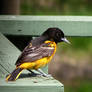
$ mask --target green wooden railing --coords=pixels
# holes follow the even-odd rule
[[[61,28],[64,32],[66,36],[92,36],[92,17],[90,16],[0,16],[0,51],[0,90],[3,92],[7,92],[5,91],[12,92],[64,92],[64,88],[63,84],[54,79],[49,79],[42,77],[30,77],[18,79],[16,82],[8,82],[8,84],[5,80],[5,76],[12,71],[15,67],[14,63],[15,63],[17,59],[21,52],[18,48],[11,43],[6,37],[6,35],[8,35],[13,36],[11,35],[20,36],[31,36],[33,37],[38,36],[48,28],[51,27],[57,27]],[[23,73],[27,74],[29,72],[25,70]],[[46,70],[45,68],[44,70]]]
[[[4,34],[19,35],[39,35],[49,27],[58,27],[62,29],[67,36],[92,36],[92,17],[90,16],[1,16],[0,19],[0,31]]]

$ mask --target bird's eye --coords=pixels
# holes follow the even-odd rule
[[[60,37],[62,35],[60,33],[56,33],[56,37]]]

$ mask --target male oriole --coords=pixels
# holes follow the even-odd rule
[[[48,28],[41,36],[36,38],[32,40],[31,41],[28,45],[26,48],[25,46],[25,48],[19,57],[15,64],[16,65],[16,69],[10,74],[6,77],[7,82],[8,81],[15,81],[19,76],[22,71],[22,70],[27,69],[27,70],[31,69],[30,71],[32,72],[31,70],[34,69],[40,72],[43,76],[47,77],[48,75],[43,72],[38,68],[40,68],[44,66],[50,61],[51,61],[51,60],[54,55],[56,51],[56,47],[57,43],[61,42],[65,42],[69,43],[69,42],[64,36],[64,35],[63,31],[58,28]]]

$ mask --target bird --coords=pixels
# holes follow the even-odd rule
[[[13,81],[17,80],[23,70],[26,69],[32,73],[35,73],[31,70],[35,70],[39,72],[42,76],[46,77],[50,76],[49,75],[43,72],[40,68],[43,67],[49,63],[53,57],[55,53],[57,48],[57,44],[61,42],[65,42],[70,44],[70,43],[66,38],[62,30],[56,27],[51,27],[53,28],[48,28],[47,30],[43,32],[41,36],[37,37],[29,42],[29,43],[24,49],[21,54],[18,58],[15,64],[16,66],[15,70],[6,77],[6,81]]]

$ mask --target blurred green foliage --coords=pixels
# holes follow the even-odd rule
[[[71,43],[72,44],[68,45],[65,43],[60,43],[58,46],[58,52],[62,53],[61,52],[62,49],[65,53],[66,50],[66,53],[69,49],[72,53],[74,51],[79,52],[77,51],[82,51],[87,53],[87,52],[91,54],[92,54],[92,37],[67,37],[67,38]],[[63,44],[62,47],[61,49],[61,44]]]
[[[92,15],[92,0],[21,0],[21,14],[26,15]]]
[[[92,90],[92,81],[88,80],[77,80],[77,84],[74,84],[65,86],[65,92],[91,92]]]
[[[57,51],[62,58],[62,54],[67,55],[71,58],[71,57],[77,61],[75,62],[79,62],[79,58],[81,60],[85,60],[87,56],[88,58],[89,56],[89,61],[88,61],[90,64],[91,66],[92,64],[91,60],[92,62],[92,37],[67,37],[67,38],[71,43],[71,45],[65,44],[67,43],[62,43],[58,44],[58,47]],[[76,79],[78,80],[70,81],[67,85],[67,83],[68,82],[64,81],[65,92],[91,92],[92,90],[92,79],[85,78],[85,75],[83,79],[79,77],[79,78]],[[88,68],[88,63],[85,67],[87,66]],[[62,59],[61,57],[61,61],[62,63]],[[61,81],[62,83],[62,78]],[[66,54],[67,53],[69,54]],[[81,64],[81,61],[80,62]],[[85,64],[85,61],[84,62]]]

